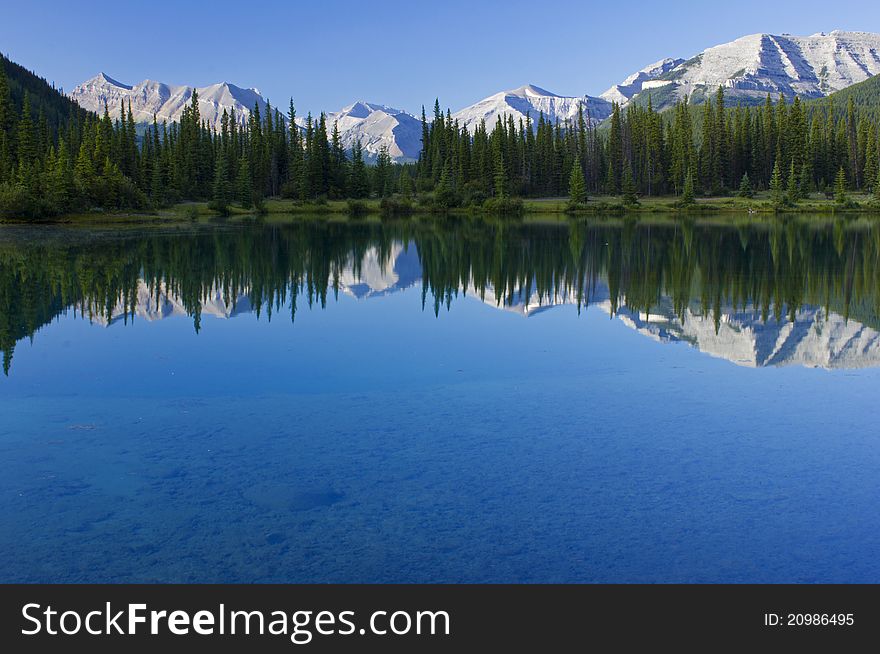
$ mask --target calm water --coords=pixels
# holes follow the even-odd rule
[[[880,431],[877,427],[880,355],[880,226],[861,223],[798,221],[758,225],[588,223],[537,226],[451,221],[347,224],[297,219],[287,223],[115,229],[1,227],[0,232],[0,342],[6,374],[0,382],[0,581],[66,582],[880,582]]]

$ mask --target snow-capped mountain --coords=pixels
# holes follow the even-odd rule
[[[834,31],[806,36],[759,34],[748,35],[731,42],[709,48],[669,69],[655,65],[637,73],[604,93],[603,97],[620,100],[622,95],[629,101],[641,94],[649,91],[656,106],[666,107],[687,93],[697,101],[723,86],[729,98],[746,102],[761,102],[767,94],[809,97],[822,97],[880,73],[880,34]],[[631,80],[641,85],[638,92],[626,95]]]
[[[194,87],[186,86],[174,86],[151,80],[146,80],[134,86],[124,84],[102,73],[74,88],[69,96],[84,108],[100,114],[104,111],[105,101],[112,118],[118,117],[121,106],[131,103],[132,115],[137,123],[152,123],[154,114],[160,124],[164,120],[169,123],[179,121],[185,106],[191,103]],[[255,104],[265,113],[266,102],[257,89],[252,88],[246,89],[224,82],[197,89],[199,97],[199,110],[202,120],[218,128],[224,109],[230,114],[234,109],[238,123],[245,124]]]
[[[365,155],[365,159],[369,161],[375,160],[383,146],[387,147],[392,160],[399,162],[412,162],[418,159],[421,148],[421,120],[406,112],[379,104],[358,101],[334,113],[329,114],[326,119],[329,134],[335,122],[338,126],[342,143],[346,150],[351,151],[356,139],[360,139]]]
[[[611,87],[599,96],[610,102],[616,102],[621,105],[627,104],[630,99],[645,89],[656,85],[656,78],[667,73],[684,62],[684,59],[666,58],[652,64],[634,73],[618,84]]]
[[[481,122],[485,121],[487,130],[491,131],[498,117],[512,116],[516,124],[521,119],[525,122],[526,115],[530,114],[533,124],[537,123],[539,115],[543,114],[545,121],[564,123],[567,119],[576,120],[580,109],[583,108],[585,118],[589,117],[593,123],[600,122],[611,115],[611,103],[604,99],[589,96],[575,97],[560,96],[530,84],[516,89],[499,92],[453,114],[453,119],[473,133]]]

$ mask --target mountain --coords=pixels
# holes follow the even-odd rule
[[[594,124],[601,121],[611,115],[611,103],[605,99],[587,96],[579,97],[566,97],[557,95],[531,84],[511,90],[499,92],[453,114],[453,118],[473,134],[482,119],[490,132],[499,116],[512,116],[517,124],[520,119],[524,121],[527,113],[531,115],[533,122],[537,123],[539,114],[543,114],[545,120],[563,122],[568,119],[577,119],[579,108],[583,107],[585,118],[589,117]]]
[[[0,66],[5,74],[9,91],[9,96],[16,115],[21,111],[25,94],[28,96],[31,110],[31,115],[35,117],[42,114],[46,119],[48,124],[53,130],[61,128],[75,115],[79,119],[85,118],[85,112],[61,92],[43,78],[30,71],[0,54]]]
[[[328,133],[332,131],[333,123],[337,122],[342,143],[346,150],[351,150],[356,139],[360,139],[367,161],[374,161],[378,155],[382,146],[386,146],[392,159],[400,163],[417,161],[421,148],[421,120],[406,112],[382,105],[358,101],[326,116]]]
[[[613,86],[601,94],[600,97],[610,102],[616,102],[624,106],[632,98],[643,90],[657,85],[656,78],[669,72],[684,62],[684,59],[666,58],[652,64],[634,73],[618,84]],[[660,86],[666,82],[659,82]]]
[[[85,109],[102,114],[106,103],[112,117],[118,116],[121,105],[131,103],[133,117],[137,123],[151,123],[155,114],[158,121],[178,122],[185,106],[190,103],[195,88],[188,86],[174,86],[151,80],[146,80],[134,86],[127,85],[101,73],[91,79],[79,85],[70,93],[70,97]],[[261,113],[265,112],[266,102],[257,89],[245,89],[225,82],[198,88],[200,114],[203,120],[218,128],[224,108],[227,112],[235,111],[237,123],[245,124],[255,104],[259,106]]]
[[[821,97],[863,81],[880,73],[880,35],[871,33],[834,31],[806,36],[759,34],[748,35],[731,42],[709,48],[698,54],[667,69],[662,66],[647,67],[606,92],[603,97],[617,99],[628,96],[626,91],[633,83],[642,85],[629,96],[627,102],[644,100],[649,92],[655,107],[664,108],[687,94],[698,102],[708,94],[714,93],[718,86],[724,87],[728,100],[749,103],[761,102],[769,94],[812,98]]]
[[[829,97],[833,98],[835,106],[842,109],[847,105],[850,98],[863,115],[869,114],[880,118],[880,74],[864,81],[833,93]],[[807,105],[818,106],[824,106],[826,100],[820,99],[807,101]]]

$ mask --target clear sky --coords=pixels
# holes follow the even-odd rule
[[[150,2],[47,2],[5,2],[0,15],[0,52],[68,90],[101,71],[130,85],[148,77],[168,83],[202,86],[222,81],[260,89],[273,103],[285,106],[292,95],[300,112],[337,109],[357,99],[387,104],[415,112],[439,97],[442,105],[456,110],[498,91],[530,83],[563,95],[598,94],[641,67],[667,56],[687,57],[714,45],[754,32],[806,34],[837,29],[880,32],[880,2],[753,0],[690,2],[574,2],[566,0],[489,2],[448,0],[430,2],[389,0],[279,1],[274,0],[197,2],[154,0]]]

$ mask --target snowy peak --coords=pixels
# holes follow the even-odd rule
[[[113,86],[125,90],[131,90],[132,87],[124,84],[110,77],[103,72],[102,72],[90,80],[88,80],[85,84]]]
[[[521,97],[532,97],[536,98],[545,97],[562,97],[532,84],[528,84],[521,87],[505,92],[506,94]]]
[[[616,102],[622,105],[627,103],[631,98],[642,91],[648,83],[665,74],[685,61],[683,59],[665,58],[646,67],[634,73],[618,84],[613,86],[601,94],[600,97],[610,102]]]
[[[466,127],[472,134],[484,120],[487,128],[491,130],[498,118],[506,119],[510,115],[517,123],[521,120],[525,121],[528,114],[535,124],[540,114],[551,123],[558,122],[563,123],[567,120],[576,120],[580,110],[593,122],[600,122],[611,114],[611,104],[604,99],[587,96],[577,97],[566,97],[550,92],[532,84],[528,84],[514,89],[499,92],[453,114],[453,119],[458,121],[460,126]]]
[[[235,111],[237,122],[243,124],[247,121],[254,106],[258,105],[263,113],[267,103],[256,89],[245,89],[226,82],[198,88],[187,86],[175,86],[148,79],[132,86],[119,82],[103,72],[78,86],[70,93],[70,97],[87,110],[102,113],[106,104],[111,116],[117,116],[123,105],[127,108],[130,102],[135,121],[139,123],[151,123],[155,114],[157,121],[178,122],[184,109],[191,101],[194,91],[198,91],[200,116],[210,125],[219,128],[223,112]]]
[[[763,33],[748,35],[727,43],[708,48],[687,60],[663,60],[676,65],[651,65],[602,94],[604,98],[626,103],[646,91],[657,89],[651,96],[660,100],[654,105],[667,106],[688,94],[698,101],[722,85],[729,97],[746,103],[761,101],[767,94],[808,97],[821,97],[867,79],[880,73],[880,35],[871,33],[835,31],[808,36],[778,35]]]
[[[418,159],[421,148],[421,123],[419,119],[404,111],[383,105],[361,101],[357,101],[326,117],[328,132],[336,125],[340,133],[340,137],[343,147],[350,151],[358,139],[364,149],[365,159],[374,161],[384,146],[393,160],[399,162],[412,162]]]

